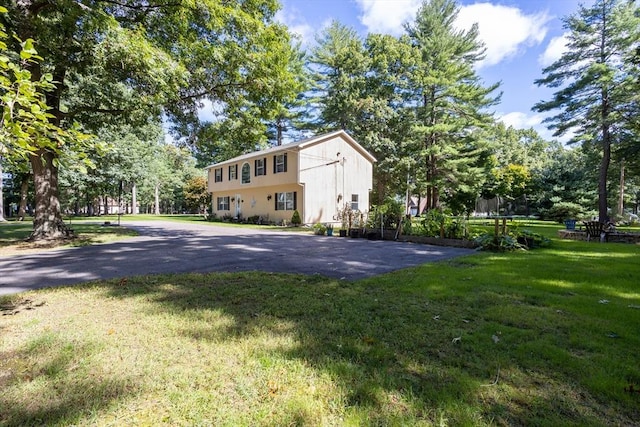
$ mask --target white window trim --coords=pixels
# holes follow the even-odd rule
[[[249,163],[248,162],[244,162],[241,168],[241,184],[250,184],[251,182],[251,167]],[[245,182],[245,178],[244,171],[246,165],[248,168],[247,180]]]

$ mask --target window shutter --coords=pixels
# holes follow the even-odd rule
[[[284,153],[284,172],[287,172],[287,153]]]
[[[231,171],[233,166],[229,166],[228,169],[228,180],[231,181]]]
[[[267,171],[266,173],[267,169],[267,159],[266,156],[263,160],[263,175],[265,175],[266,177]]]
[[[275,202],[275,209],[277,212],[278,208],[278,195],[280,194],[276,193],[274,194],[275,198],[274,196]]]
[[[294,210],[297,210],[297,192],[294,192],[293,195],[293,206]]]
[[[276,172],[276,163],[277,155],[274,155],[273,158],[273,174],[277,173]]]
[[[254,176],[257,176],[258,174],[258,170],[257,166],[258,162],[257,160],[258,159],[254,160]]]

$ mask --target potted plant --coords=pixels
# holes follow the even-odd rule
[[[326,232],[327,236],[331,236],[333,235],[334,225],[330,223],[329,223],[325,225],[326,229]]]
[[[355,238],[360,237],[361,227],[363,216],[360,211],[351,211],[350,214],[349,229],[349,233],[350,237]]]
[[[352,211],[350,203],[345,203],[343,208],[339,212],[338,210],[337,219],[341,221],[341,228],[339,232],[340,237],[346,237],[348,231],[351,226],[352,215]]]
[[[326,226],[320,223],[317,223],[312,226],[314,233],[314,234],[319,235],[325,235],[325,234],[327,230]]]

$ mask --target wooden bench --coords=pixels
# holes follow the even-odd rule
[[[605,229],[605,224],[598,221],[588,221],[583,223],[587,234],[587,241],[591,241],[591,238],[595,238],[599,241],[607,241],[607,232]]]

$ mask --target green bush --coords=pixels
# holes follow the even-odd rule
[[[379,230],[381,226],[381,215],[384,219],[384,229],[396,229],[398,225],[398,221],[404,216],[404,207],[403,203],[393,198],[387,198],[383,204],[375,206],[372,206],[368,216],[367,228]]]
[[[526,246],[518,242],[517,238],[511,234],[507,234],[496,236],[492,233],[484,233],[476,238],[475,240],[479,245],[481,250],[496,252],[502,252],[520,250],[527,250]]]
[[[557,202],[550,208],[546,210],[540,212],[541,219],[546,219],[553,220],[560,223],[568,219],[578,219],[584,217],[584,210],[582,206],[576,203],[570,202]]]
[[[482,250],[497,252],[502,252],[520,250],[527,250],[539,247],[549,246],[551,242],[548,238],[537,233],[532,232],[528,230],[516,230],[496,237],[494,233],[483,233],[474,239],[479,245]]]
[[[324,224],[318,223],[317,223],[312,226],[312,227],[314,234],[319,235],[323,235],[326,233],[327,229],[327,228]]]
[[[295,226],[297,226],[301,225],[302,221],[299,212],[296,210],[294,210],[291,220],[291,223]]]
[[[445,214],[442,210],[434,209],[426,213],[420,225],[414,234],[430,237],[441,237],[453,239],[461,239],[467,237],[468,233],[467,226],[467,222],[461,218],[454,218]]]

